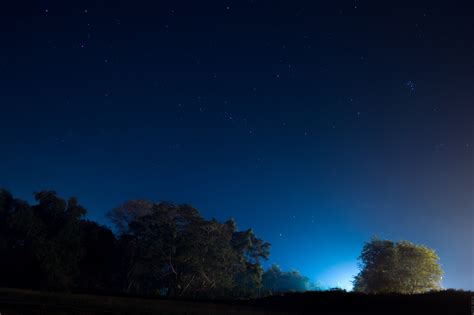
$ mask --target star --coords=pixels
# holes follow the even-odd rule
[[[416,86],[414,82],[410,80],[409,80],[405,82],[405,86],[410,90],[413,92],[416,90]]]

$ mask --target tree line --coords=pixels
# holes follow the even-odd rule
[[[65,200],[52,191],[42,191],[34,194],[36,204],[32,205],[14,197],[6,190],[0,188],[0,286],[32,289],[117,294],[128,294],[179,297],[254,297],[288,291],[303,291],[309,288],[309,279],[295,271],[285,272],[275,265],[265,271],[261,264],[270,256],[270,244],[256,236],[252,229],[240,231],[234,220],[220,222],[214,219],[206,220],[193,206],[166,202],[155,203],[145,200],[131,200],[110,211],[107,216],[113,224],[114,230],[85,218],[86,210],[74,197]]]
[[[155,203],[145,200],[134,200],[126,202],[108,212],[107,216],[115,230],[85,218],[86,210],[74,197],[65,200],[52,191],[41,191],[34,194],[36,203],[32,205],[14,197],[6,190],[0,188],[0,286],[34,289],[96,293],[205,298],[243,298],[258,297],[291,291],[304,291],[315,288],[308,279],[297,271],[283,271],[275,264],[264,270],[262,262],[268,260],[270,253],[270,244],[256,236],[252,229],[241,231],[233,219],[221,222],[214,219],[206,220],[193,206],[168,202]],[[396,242],[375,238],[365,244],[360,255],[360,272],[355,277],[353,282],[355,291],[367,293],[389,293],[394,292],[408,294],[419,293],[440,289],[443,272],[439,263],[439,258],[433,249],[406,241]]]

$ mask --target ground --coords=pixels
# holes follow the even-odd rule
[[[376,314],[471,314],[472,292],[448,291],[417,295],[366,295],[342,292],[310,292],[299,294],[288,294],[253,300],[225,301],[198,301],[127,297],[117,297],[94,295],[72,294],[42,292],[12,289],[0,289],[0,315],[7,315],[50,314],[55,315],[74,315],[117,314],[127,315],[136,314],[148,315],[155,314],[177,315],[192,314],[242,314],[246,315],[281,314]]]

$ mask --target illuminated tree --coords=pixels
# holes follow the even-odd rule
[[[407,241],[394,242],[387,240],[374,239],[365,244],[360,257],[361,263],[361,270],[354,280],[354,290],[367,293],[387,293],[392,292],[408,294],[420,293],[440,289],[443,272],[439,263],[439,258],[434,250],[422,245],[417,245]]]

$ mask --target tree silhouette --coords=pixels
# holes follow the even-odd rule
[[[304,276],[298,271],[294,270],[287,272],[282,271],[278,265],[273,264],[263,275],[263,287],[266,294],[270,294],[288,292],[302,292],[310,289],[310,282],[308,278]]]
[[[260,260],[268,258],[270,245],[256,237],[252,230],[238,231],[235,222],[230,220],[222,224],[216,220],[205,220],[196,209],[190,206],[164,202],[156,204],[142,201],[134,201],[113,210],[109,215],[122,233],[119,241],[124,249],[126,278],[124,290],[129,293],[152,294],[165,294],[169,296],[200,296],[233,295],[255,295],[261,284],[262,269]]]
[[[14,198],[6,189],[0,191],[0,286],[67,291],[76,290],[84,292],[130,293],[134,294],[202,297],[231,296],[256,296],[260,290],[263,271],[260,260],[268,258],[270,245],[257,237],[252,230],[238,231],[236,221],[230,220],[222,223],[214,219],[208,221],[202,217],[198,210],[188,205],[165,202],[155,203],[144,200],[129,201],[111,211],[109,217],[115,226],[116,234],[106,227],[84,218],[86,211],[74,198],[62,199],[53,191],[41,191],[35,194],[36,204],[32,205]]]
[[[86,210],[79,204],[76,198],[62,199],[53,191],[41,191],[35,194],[36,204],[30,205],[24,201],[14,198],[10,192],[0,189],[0,286],[67,291],[76,291],[96,293],[126,293],[142,295],[181,297],[232,297],[247,298],[291,291],[304,291],[309,289],[309,280],[297,271],[284,272],[274,264],[265,272],[261,262],[268,259],[270,254],[270,244],[257,237],[252,229],[238,230],[235,220],[220,222],[214,219],[207,220],[193,206],[166,202],[155,203],[145,200],[133,200],[113,209],[108,215],[114,226],[115,233],[107,227],[85,219]],[[438,262],[439,258],[432,249],[405,241],[395,242],[387,240],[374,239],[364,245],[360,258],[361,270],[354,280],[354,289],[359,292],[374,293],[398,292],[403,293],[416,293],[439,289],[443,272]]]

